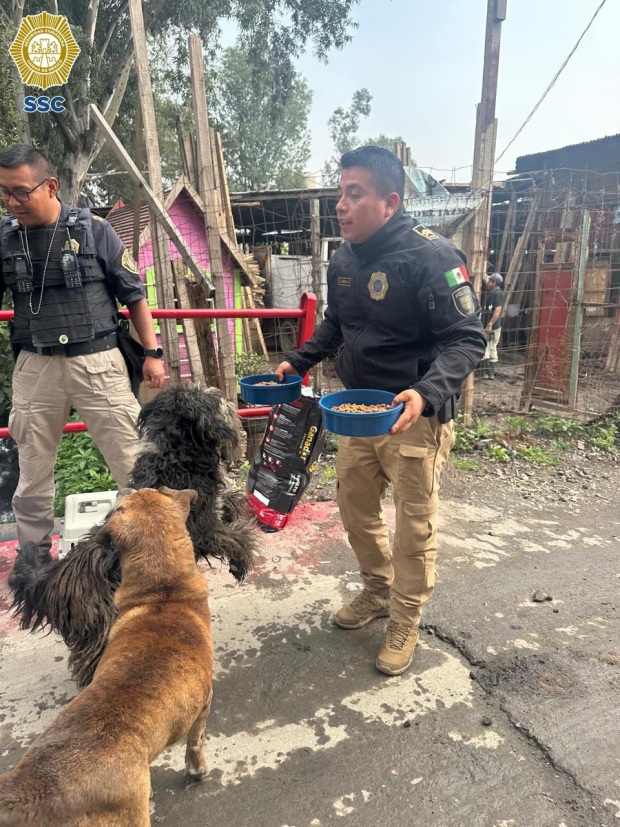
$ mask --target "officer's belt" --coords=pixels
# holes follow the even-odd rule
[[[39,347],[29,344],[22,345],[21,349],[41,355],[48,356],[59,355],[69,357],[96,353],[118,347],[116,331],[105,336],[89,342],[73,343],[48,347]]]

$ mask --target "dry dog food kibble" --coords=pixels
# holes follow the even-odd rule
[[[255,384],[255,387],[264,386],[276,386],[280,385],[280,383],[275,381],[262,381],[264,382],[259,382]]]
[[[336,412],[351,413],[374,413],[392,410],[391,406],[384,404],[379,404],[369,405],[361,404],[345,403],[339,406],[335,406],[331,409]]]

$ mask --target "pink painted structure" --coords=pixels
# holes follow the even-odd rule
[[[169,215],[199,264],[209,273],[210,269],[210,257],[203,216],[185,189],[178,186],[166,198],[165,206]],[[127,248],[131,251],[133,244],[133,221],[134,209],[133,205],[119,206],[115,205],[106,218],[116,231]],[[153,268],[153,256],[152,237],[149,232],[141,245],[137,263],[142,280],[147,286],[149,303],[153,308],[157,307],[155,291],[147,272]],[[234,283],[234,262],[226,246],[222,243],[223,278],[226,308],[235,308]],[[182,378],[191,379],[191,374],[184,335],[179,324],[179,341]],[[140,232],[141,236],[151,220],[148,209],[145,204],[141,210]],[[182,258],[172,242],[168,239],[171,259]],[[228,323],[232,341],[235,342],[235,319],[229,319]]]

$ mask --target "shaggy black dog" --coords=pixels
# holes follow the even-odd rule
[[[133,489],[167,487],[175,489],[195,489],[199,498],[192,507],[187,523],[197,558],[225,560],[234,577],[242,581],[252,567],[256,535],[253,521],[247,512],[245,494],[229,488],[221,460],[224,443],[236,444],[241,426],[237,415],[217,389],[202,390],[193,385],[166,389],[142,408],[137,425],[142,445],[128,483]],[[81,687],[89,683],[106,643],[108,634],[116,616],[113,598],[120,581],[119,555],[111,544],[101,545],[95,542],[97,526],[61,560],[41,565],[36,545],[27,543],[20,551],[8,581],[13,592],[15,612],[23,629],[49,628],[60,633],[70,650],[69,665],[76,680]]]

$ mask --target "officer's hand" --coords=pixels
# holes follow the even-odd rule
[[[392,407],[404,402],[404,410],[399,418],[391,429],[390,433],[394,435],[404,432],[416,422],[419,418],[427,404],[427,402],[423,396],[413,389],[408,389],[396,396],[393,401]]]
[[[284,382],[284,375],[300,375],[288,361],[284,361],[279,364],[275,370],[275,372],[281,382]]]
[[[149,383],[149,388],[153,389],[162,387],[164,383],[165,377],[164,365],[162,360],[148,355],[145,359],[143,367],[143,375],[144,381]]]

